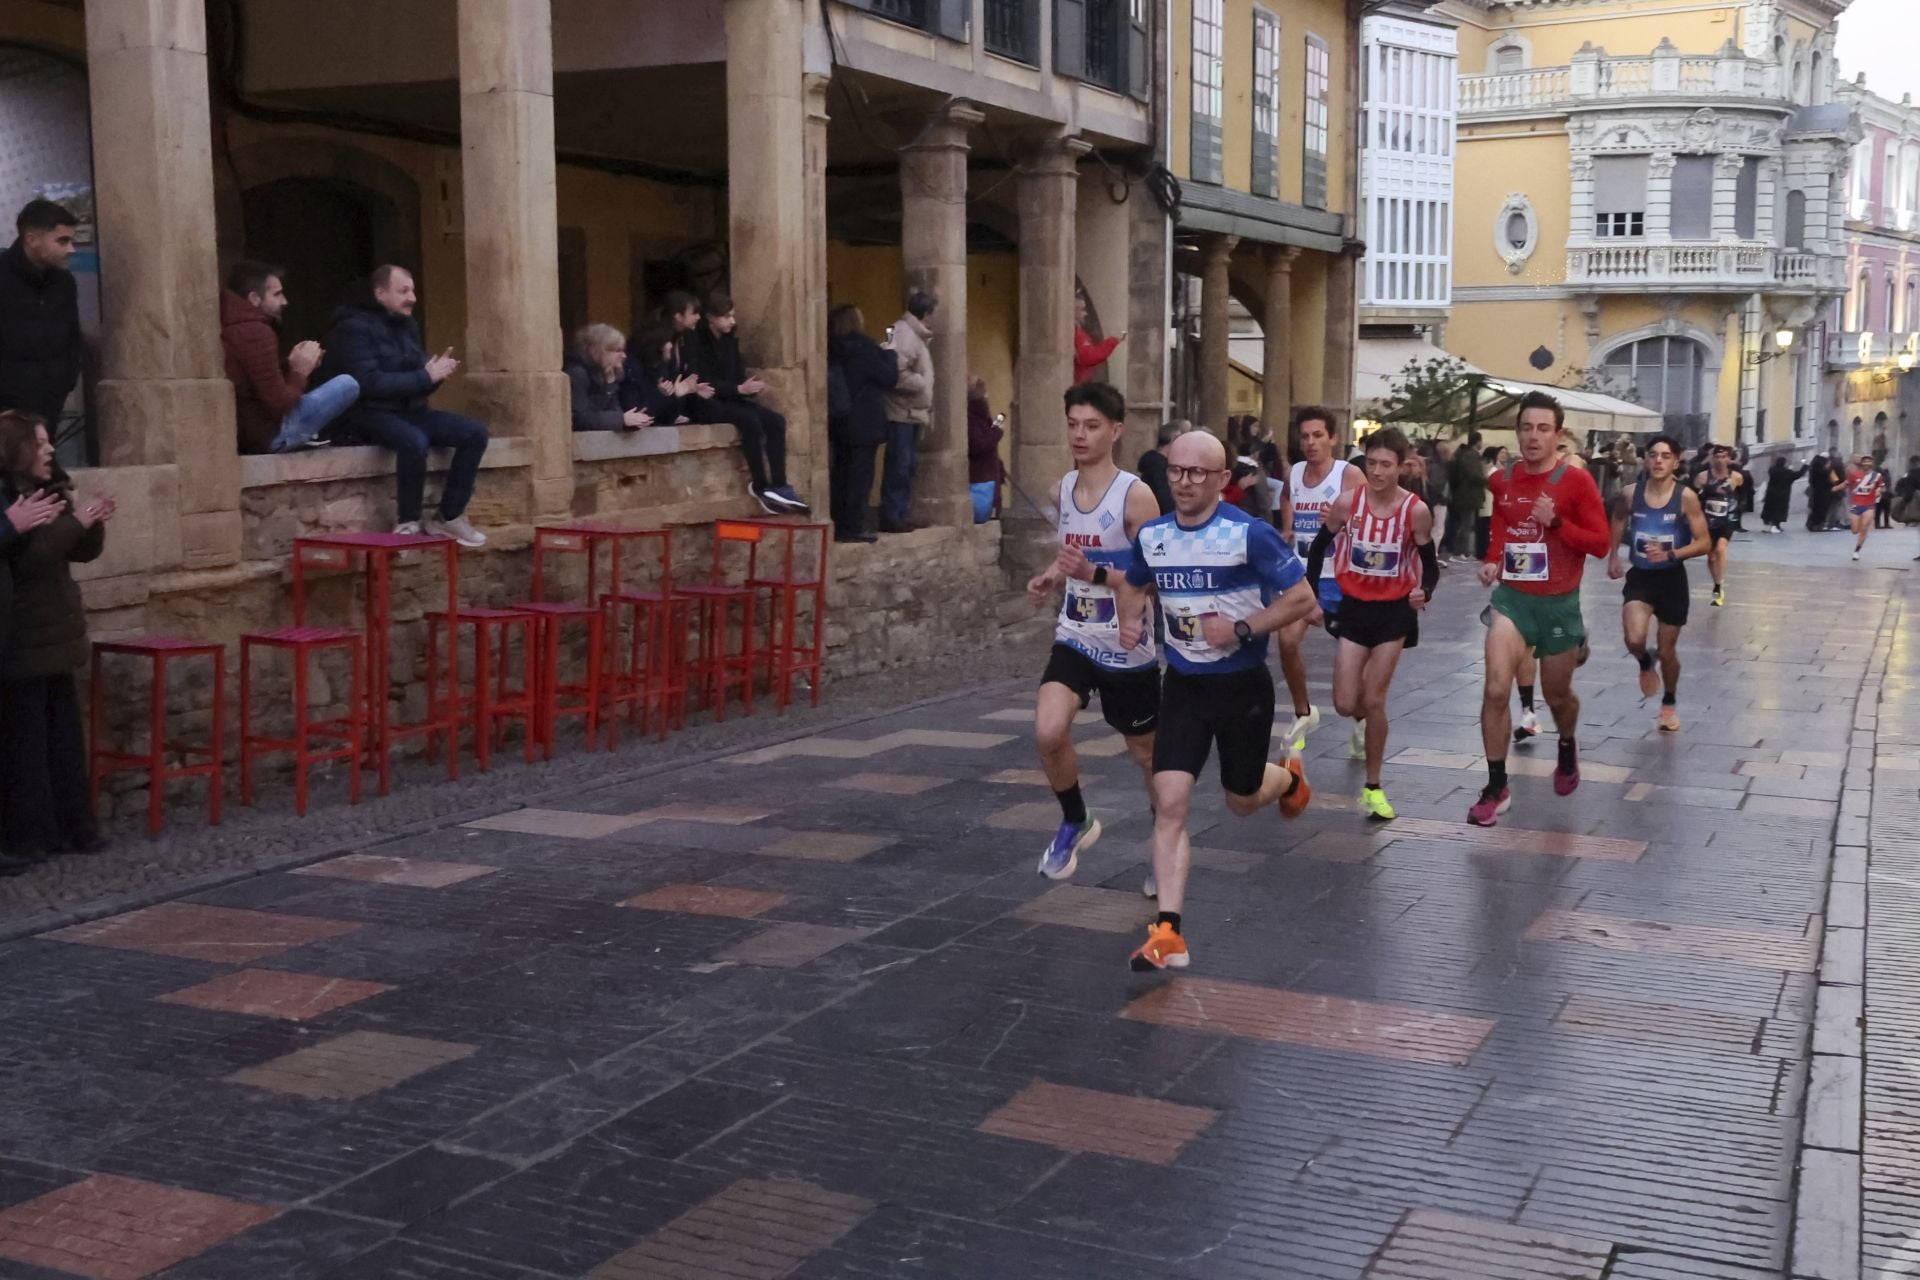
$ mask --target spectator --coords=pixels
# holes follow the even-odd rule
[[[1252,457],[1243,455],[1236,459],[1231,469],[1229,483],[1222,492],[1222,500],[1238,507],[1249,515],[1261,521],[1270,521],[1273,509],[1271,494],[1264,473]]]
[[[1084,291],[1076,290],[1074,302],[1074,381],[1076,385],[1094,379],[1100,368],[1109,359],[1116,348],[1127,336],[1125,331],[1097,341],[1091,337],[1085,327],[1089,312],[1089,301]]]
[[[1890,528],[1892,524],[1891,514],[1892,494],[1894,479],[1885,464],[1885,449],[1875,454],[1874,469],[1877,473],[1880,482],[1879,495],[1876,505],[1875,528]]]
[[[702,421],[730,423],[737,429],[750,476],[749,492],[765,511],[775,515],[808,513],[810,506],[790,487],[786,470],[786,418],[752,399],[766,388],[763,380],[748,374],[739,348],[734,301],[726,291],[714,290],[708,295],[703,321],[689,336],[699,382],[701,399],[696,402],[696,417]]]
[[[487,539],[464,517],[489,440],[486,426],[463,416],[428,408],[427,399],[459,367],[451,348],[428,358],[413,314],[417,301],[415,282],[408,270],[392,264],[377,267],[369,279],[369,296],[337,312],[330,341],[342,366],[360,384],[360,398],[345,420],[352,428],[395,453],[398,503],[396,533],[442,535],[470,548],[485,546]],[[436,513],[423,515],[428,450],[435,446],[451,447],[455,452]]]
[[[1807,467],[1808,487],[1808,512],[1806,524],[1807,531],[1823,531],[1827,526],[1828,511],[1833,499],[1833,469],[1826,452],[1814,454]]]
[[[681,425],[692,421],[688,409],[699,379],[694,373],[676,373],[677,349],[670,324],[662,319],[652,324],[642,333],[635,334],[633,351],[626,364],[620,391],[620,404],[624,412],[639,409],[647,413],[658,425]]]
[[[1808,472],[1808,467],[1791,468],[1784,456],[1776,455],[1769,469],[1762,509],[1762,524],[1769,533],[1782,533],[1784,521],[1787,517],[1791,499],[1793,483]]]
[[[1909,457],[1908,471],[1896,484],[1896,498],[1893,510],[1896,519],[1904,523],[1920,526],[1920,454]],[[1920,562],[1920,554],[1913,558]]]
[[[609,324],[590,324],[579,330],[562,364],[571,388],[571,423],[573,431],[629,431],[652,425],[655,419],[643,407],[623,408],[621,400],[627,362],[626,338]]]
[[[44,420],[19,412],[0,412],[0,470],[5,502],[47,493],[59,497],[59,512],[51,521],[11,539],[7,549],[14,584],[8,643],[0,665],[0,840],[9,863],[8,874],[59,852],[92,853],[104,847],[90,807],[89,773],[75,676],[88,657],[86,610],[70,564],[98,559],[104,548],[105,523],[116,510],[112,497],[99,496],[75,507],[66,475],[58,469]]]
[[[903,356],[878,345],[864,332],[864,318],[857,307],[845,304],[829,314],[828,379],[830,466],[830,503],[836,543],[875,542],[878,536],[866,531],[866,511],[873,486],[876,453],[889,432],[886,393],[894,388],[901,375]]]
[[[1001,421],[993,416],[987,398],[985,379],[974,373],[968,380],[968,448],[969,482],[975,524],[985,523],[999,509],[1000,491],[1006,473],[998,449],[1005,433]]]
[[[882,533],[905,532],[925,526],[910,519],[910,509],[918,448],[918,433],[929,423],[934,391],[934,371],[927,342],[931,331],[928,323],[939,305],[933,295],[917,290],[909,298],[906,311],[891,329],[889,345],[901,356],[899,379],[887,400],[886,456],[879,527]]]
[[[348,410],[359,396],[360,386],[351,375],[339,374],[308,392],[308,381],[325,354],[317,341],[301,340],[282,360],[276,330],[288,303],[281,267],[245,260],[235,264],[220,299],[221,333],[226,377],[234,384],[238,443],[243,454],[280,453],[312,444],[326,427]]]
[[[1453,517],[1448,524],[1447,550],[1452,556],[1467,555],[1467,532],[1470,527],[1477,531],[1479,518],[1487,499],[1487,469],[1489,460],[1485,452],[1481,432],[1470,432],[1465,444],[1456,449],[1449,471]]]
[[[28,201],[16,217],[17,239],[0,256],[0,410],[15,409],[55,425],[80,372],[84,347],[79,318],[77,285],[67,266],[75,251],[76,216],[62,206],[44,199]]]
[[[1450,444],[1436,440],[1431,443],[1431,456],[1428,474],[1431,499],[1429,506],[1433,518],[1432,539],[1436,546],[1438,559],[1445,564],[1448,560],[1448,537],[1456,520],[1451,489],[1453,450]]]
[[[1482,495],[1475,525],[1473,559],[1484,562],[1488,553],[1494,504],[1494,498],[1490,486],[1486,486],[1486,475],[1508,466],[1511,457],[1505,447],[1489,446],[1481,450],[1482,468]]]
[[[1192,424],[1184,419],[1176,419],[1163,424],[1156,435],[1156,446],[1141,455],[1137,467],[1138,474],[1154,494],[1162,515],[1171,513],[1174,507],[1167,467],[1167,454],[1174,440],[1192,429]]]

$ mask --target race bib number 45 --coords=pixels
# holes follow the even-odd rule
[[[1509,543],[1504,546],[1502,578],[1508,581],[1529,582],[1542,582],[1548,580],[1548,553],[1546,543]]]

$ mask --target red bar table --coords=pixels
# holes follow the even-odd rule
[[[672,571],[672,534],[669,528],[627,526],[586,522],[538,526],[535,531],[531,599],[544,602],[544,572],[546,556],[556,554],[584,554],[587,559],[587,603],[598,606],[623,592],[623,551],[627,543],[652,539],[660,541],[661,593],[670,596]],[[611,588],[603,594],[598,589],[599,548],[604,544],[611,547]]]
[[[392,560],[400,554],[433,550],[443,555],[448,614],[458,616],[457,542],[439,536],[370,532],[346,532],[299,537],[294,541],[293,580],[294,626],[307,626],[305,574],[308,569],[351,570],[356,556],[364,557],[366,577],[367,699],[366,731],[369,749],[377,754],[378,794],[389,793],[392,743],[405,737],[444,731],[452,743],[458,731],[457,701],[450,698],[439,712],[429,707],[427,720],[415,725],[393,725],[389,711]],[[448,671],[457,670],[458,628],[448,627]],[[458,777],[458,751],[448,751],[449,779]]]

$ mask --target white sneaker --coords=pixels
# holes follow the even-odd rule
[[[1158,898],[1158,892],[1157,881],[1154,872],[1149,871],[1144,880],[1142,888],[1143,896],[1149,898]]]
[[[1541,730],[1536,713],[1530,710],[1522,713],[1514,730],[1514,738],[1516,743],[1527,741],[1537,736]]]
[[[392,532],[397,535],[412,536],[419,536],[423,533],[421,521],[406,521],[396,525]]]
[[[427,515],[422,522],[422,529],[426,534],[449,537],[463,547],[476,549],[487,545],[487,537],[474,527],[463,515],[448,521],[435,515]]]
[[[1857,550],[1852,553],[1851,559],[1854,561],[1860,560],[1861,556],[1861,552]]]
[[[1365,738],[1365,728],[1363,724],[1355,723],[1349,738],[1348,747],[1349,758],[1356,760],[1364,760],[1366,755]]]
[[[1290,750],[1297,753],[1304,751],[1307,736],[1310,731],[1319,725],[1321,717],[1318,708],[1310,706],[1306,716],[1297,715],[1282,739],[1288,743]]]

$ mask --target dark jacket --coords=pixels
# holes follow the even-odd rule
[[[879,445],[886,439],[888,421],[886,395],[899,382],[900,370],[896,354],[885,349],[864,334],[854,333],[835,338],[829,347],[829,360],[840,367],[853,408],[845,417],[829,422],[829,434],[837,443],[865,446]]]
[[[686,336],[686,347],[693,367],[700,377],[715,388],[717,400],[745,400],[738,386],[749,378],[740,349],[736,332],[717,334],[703,321],[698,327]]]
[[[969,484],[998,483],[1004,479],[1004,467],[998,451],[1005,429],[994,424],[989,404],[984,398],[976,399],[968,398],[968,450]]]
[[[105,525],[98,522],[90,529],[81,526],[69,503],[68,509],[51,523],[6,540],[4,547],[13,580],[13,597],[4,656],[0,656],[0,678],[8,681],[73,673],[89,659],[86,613],[79,586],[72,577],[71,564],[96,560],[104,551]],[[9,479],[0,483],[0,500],[9,505],[23,492],[31,492],[40,487],[30,480]],[[65,477],[56,472],[56,483],[64,483]]]
[[[1449,472],[1452,507],[1477,518],[1484,503],[1487,490],[1487,465],[1480,450],[1461,444],[1449,464]]]
[[[228,289],[220,294],[221,332],[226,377],[234,384],[237,432],[242,453],[268,453],[281,423],[307,389],[308,376],[290,371],[281,356],[277,332],[264,313],[253,303]]]
[[[624,378],[619,382],[608,381],[601,370],[590,367],[582,356],[568,353],[563,366],[571,387],[571,422],[573,431],[618,431],[624,429],[624,410],[621,405]]]
[[[417,323],[411,317],[393,314],[375,300],[339,308],[326,343],[330,360],[359,383],[360,395],[347,420],[364,411],[384,411],[411,414],[423,411],[436,385],[425,369],[427,357]]]
[[[84,348],[80,325],[75,277],[67,270],[35,267],[28,260],[18,239],[0,255],[0,409],[26,410],[54,424],[79,376]]]
[[[1167,458],[1157,449],[1150,449],[1140,457],[1137,469],[1140,478],[1147,484],[1155,496],[1161,515],[1170,513],[1174,506],[1169,480]]]
[[[621,410],[642,409],[649,414],[657,425],[670,425],[683,416],[691,417],[687,402],[698,397],[673,397],[660,392],[658,381],[677,379],[677,363],[672,359],[663,360],[657,349],[644,350],[630,344],[628,359],[618,393]]]

